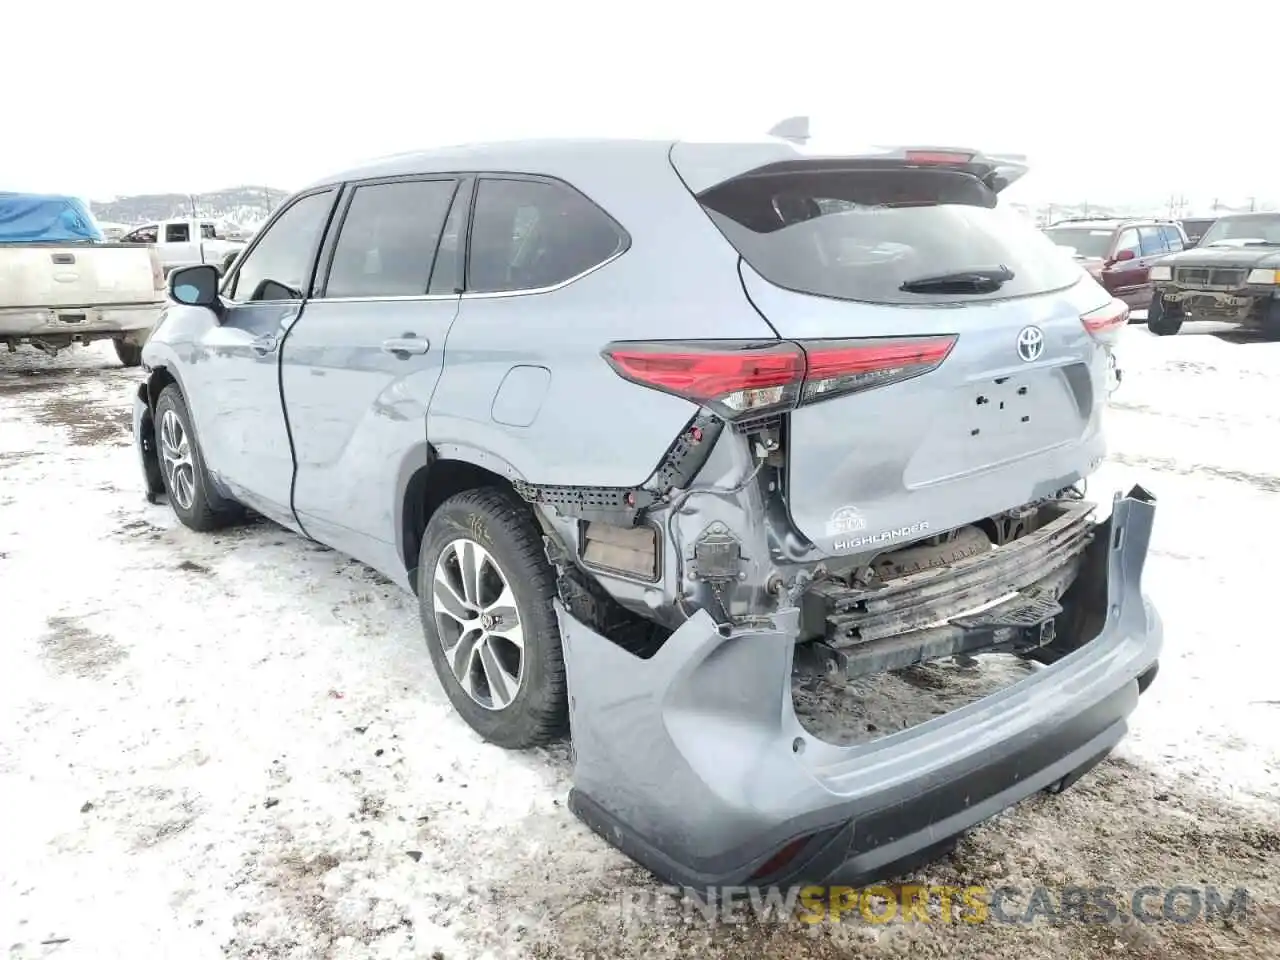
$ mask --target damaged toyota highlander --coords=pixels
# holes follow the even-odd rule
[[[1026,172],[1020,158],[930,147],[827,153],[778,135],[752,142],[538,141],[466,146],[387,158],[321,181],[284,203],[224,279],[208,264],[173,271],[165,315],[145,348],[133,422],[148,494],[194,530],[213,530],[254,512],[375,567],[418,598],[428,653],[456,712],[491,744],[520,749],[570,734],[575,755],[570,808],[601,835],[666,880],[697,887],[881,878],[936,855],[965,830],[1039,790],[1061,790],[1111,751],[1156,670],[1163,628],[1140,586],[1155,502],[1140,486],[1095,508],[1082,485],[1100,463],[1114,344],[1128,311],[1027,223],[997,207],[997,194]],[[988,653],[1022,659],[1021,679],[927,722],[851,745],[815,736],[798,719],[791,686],[795,676],[867,678],[929,662]]]

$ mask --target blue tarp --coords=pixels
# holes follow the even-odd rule
[[[0,192],[0,243],[35,242],[103,242],[104,237],[87,205],[79,199],[65,196]]]

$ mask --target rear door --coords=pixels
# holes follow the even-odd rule
[[[398,514],[396,477],[425,464],[426,410],[441,372],[446,335],[458,309],[462,250],[457,242],[470,194],[469,183],[458,177],[422,177],[362,182],[348,187],[334,243],[330,243],[304,318],[291,329],[283,345],[281,383],[298,466],[292,504],[305,531],[316,539],[388,573],[404,573],[397,550]],[[454,242],[441,250],[441,236],[447,232]]]
[[[1018,214],[997,210],[993,191],[961,170],[865,162],[811,164],[796,161],[739,175],[698,195],[704,209],[741,255],[744,292],[782,338],[799,342],[807,353],[808,377],[786,432],[786,497],[793,521],[805,536],[831,554],[861,553],[953,528],[1053,492],[1089,470],[1101,454],[1098,413],[1104,396],[1105,354],[1081,318],[1110,303],[1109,295]],[[820,376],[820,391],[810,395],[810,381]]]

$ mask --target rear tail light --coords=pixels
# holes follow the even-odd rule
[[[1122,301],[1114,299],[1109,303],[1101,308],[1082,315],[1081,320],[1086,330],[1095,338],[1109,343],[1117,339],[1120,330],[1127,325],[1129,318],[1129,307]]]
[[[917,377],[938,367],[950,353],[956,341],[955,335],[917,339],[888,338],[876,340],[822,341],[805,343],[806,367],[800,402],[807,403],[837,395],[863,391]]]
[[[834,396],[860,392],[917,377],[938,367],[951,352],[957,337],[949,336],[788,342],[729,341],[630,343],[610,344],[602,354],[617,374],[626,380],[708,406],[726,419],[739,421],[777,413]]]

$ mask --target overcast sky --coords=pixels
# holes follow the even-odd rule
[[[1255,0],[1157,4],[1102,0],[976,3],[707,0],[613,4],[594,2],[362,2],[81,0],[45,5],[13,0],[4,60],[6,84],[0,123],[0,189],[63,192],[98,199],[143,192],[195,192],[251,182],[291,189],[362,158],[444,143],[523,136],[760,134],[788,114],[809,114],[815,133],[849,134],[868,142],[952,144],[1030,154],[1032,173],[1014,189],[1021,198],[1110,202],[1167,198],[1171,191],[1234,202],[1252,195],[1280,200],[1274,43],[1280,31],[1280,3]]]

